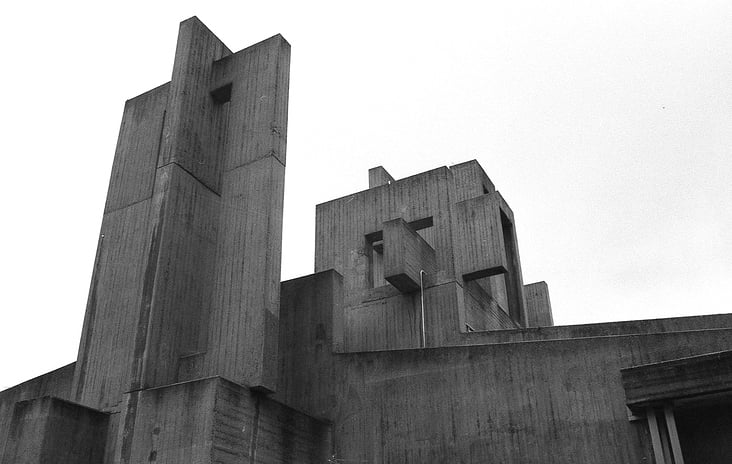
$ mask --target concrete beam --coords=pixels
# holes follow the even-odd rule
[[[626,403],[632,411],[641,411],[648,407],[667,401],[697,397],[704,395],[724,393],[732,394],[732,351],[721,351],[708,354],[683,358],[662,362],[637,366],[621,370],[622,383],[625,390]]]

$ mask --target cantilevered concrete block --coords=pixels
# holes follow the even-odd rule
[[[109,418],[108,414],[53,397],[44,397],[16,403],[7,440],[2,457],[2,464],[90,464],[102,462],[104,456],[106,435]]]
[[[454,232],[456,236],[456,273],[467,280],[475,279],[505,273],[508,267],[506,256],[506,249],[503,231],[500,204],[502,200],[497,192],[492,194],[487,194],[460,202],[456,206],[456,226]]]
[[[547,283],[543,281],[524,285],[524,293],[526,304],[527,322],[527,326],[532,327],[548,327],[554,325],[551,305]]]
[[[435,250],[405,221],[401,218],[392,220],[383,223],[384,268],[384,279],[402,292],[407,293],[420,289],[420,272],[423,271],[428,274],[435,272],[436,268]]]
[[[467,281],[501,274],[505,274],[505,284],[511,318],[524,327],[526,323],[525,307],[521,269],[513,213],[498,191],[457,203],[453,232],[455,247],[455,262],[456,274]]]

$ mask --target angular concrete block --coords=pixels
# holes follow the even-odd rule
[[[222,141],[225,160],[224,171],[229,171],[251,162],[271,156],[276,157],[284,166],[286,159],[287,120],[289,79],[290,46],[284,38],[278,34],[213,63],[212,91],[231,85],[228,112],[227,131]]]
[[[527,322],[527,327],[548,327],[554,325],[551,304],[549,296],[548,285],[543,281],[530,284],[524,285],[524,292],[526,304]]]
[[[129,388],[133,353],[132,343],[138,331],[139,316],[154,278],[154,263],[158,254],[151,244],[151,236],[155,234],[150,225],[151,200],[147,200],[106,213],[103,219],[78,355],[71,399],[101,409],[115,406],[120,400],[120,394]]]
[[[176,163],[171,163],[158,169],[156,180],[156,189],[153,201],[155,222],[153,226],[156,231],[153,247],[157,250],[155,260],[148,265],[154,272],[154,279],[144,304],[149,310],[141,315],[134,355],[137,368],[133,373],[132,388],[158,386],[176,382],[180,357],[206,349],[207,314],[204,309],[209,303],[213,290],[213,280],[221,198]]]
[[[449,169],[452,175],[453,182],[451,194],[454,202],[458,202],[495,192],[495,187],[493,183],[480,165],[476,160],[466,162],[450,166]]]
[[[213,87],[212,72],[215,61],[232,53],[198,18],[193,17],[182,22],[180,26],[173,71],[171,80],[160,155],[158,163],[158,168],[170,163],[177,163],[213,191],[220,192],[221,169],[224,155],[218,150],[219,146],[218,140],[222,120],[225,116],[226,108],[210,95]]]
[[[217,248],[214,292],[210,311],[207,361],[209,365],[209,375],[222,375],[250,386],[273,390],[276,382],[281,251],[282,213],[285,168],[275,157],[270,156],[225,173],[223,180],[221,220]]]
[[[508,268],[501,216],[499,193],[493,193],[480,196],[457,203],[456,208],[455,226],[454,230],[456,247],[456,273],[467,280],[480,278],[507,272]]]
[[[155,170],[161,142],[169,91],[169,83],[144,93],[126,102],[119,134],[106,201],[105,212],[113,211],[148,198],[152,195],[155,178]]]
[[[105,413],[53,397],[44,397],[16,403],[11,422],[7,441],[2,458],[2,464],[95,464],[103,461],[109,415]]]
[[[380,186],[389,184],[395,181],[393,177],[381,166],[372,168],[368,170],[369,183],[369,189],[374,188]]]
[[[199,463],[204,464],[254,462],[286,462],[321,463],[326,462],[330,448],[328,425],[252,391],[248,388],[218,377],[212,377],[127,394],[121,416],[117,447],[113,454],[113,462],[134,463]]]
[[[399,218],[383,223],[383,232],[384,278],[403,293],[409,293],[420,289],[420,273],[433,274],[436,270],[436,263],[435,250],[403,219]]]
[[[456,274],[467,281],[501,274],[505,275],[505,284],[510,316],[523,327],[526,323],[525,306],[520,262],[513,213],[498,191],[457,203],[453,233],[456,246],[455,258],[456,262]]]

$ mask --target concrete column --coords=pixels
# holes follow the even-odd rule
[[[215,88],[221,88],[231,84],[227,132],[222,142],[224,157],[221,196],[222,202],[216,253],[215,286],[210,308],[206,362],[208,375],[221,375],[235,381],[264,390],[274,390],[276,383],[281,253],[282,215],[284,188],[290,46],[281,36],[277,35],[217,62],[214,68]]]

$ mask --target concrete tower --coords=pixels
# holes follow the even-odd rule
[[[279,295],[282,207],[284,186],[290,45],[278,35],[234,54],[195,17],[181,23],[172,81],[126,102],[112,173],[73,385],[73,399],[99,409],[115,408],[123,391],[155,387],[193,378],[218,375],[266,390],[274,389]]]

